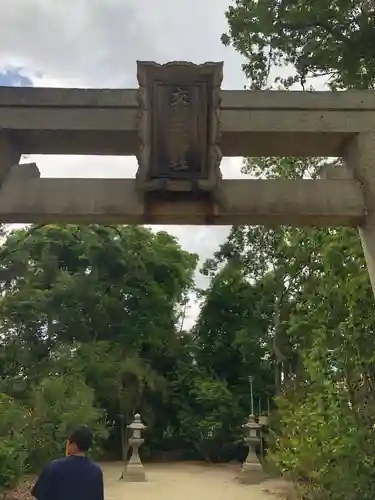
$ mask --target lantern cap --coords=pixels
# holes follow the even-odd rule
[[[255,416],[252,414],[250,414],[248,418],[248,421],[242,426],[243,428],[252,429],[257,429],[261,426],[255,421]]]
[[[142,430],[146,428],[145,424],[142,422],[141,417],[139,413],[138,413],[134,415],[134,419],[132,423],[128,425],[128,428],[135,430]]]

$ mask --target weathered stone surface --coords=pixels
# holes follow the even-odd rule
[[[243,484],[258,484],[262,482],[266,477],[261,464],[255,461],[251,463],[244,463],[237,478],[238,481]]]
[[[198,224],[260,224],[271,225],[291,223],[297,226],[318,225],[316,226],[343,225],[355,226],[363,221],[366,213],[361,185],[355,180],[256,180],[251,179],[231,180],[223,180],[221,186],[222,195],[225,200],[225,207],[212,206],[203,201],[192,202],[179,199],[168,201],[156,200],[146,208],[142,197],[136,189],[136,181],[132,179],[61,179],[14,176],[9,174],[0,191],[0,222],[39,223],[67,222],[76,223],[115,223]]]
[[[127,482],[143,482],[147,481],[144,466],[141,464],[127,464],[125,471],[123,472],[121,476],[121,480]]]
[[[345,152],[344,158],[348,169],[352,171],[356,179],[361,183],[364,195],[365,203],[367,211],[367,215],[359,226],[359,234],[361,239],[370,279],[374,294],[375,294],[375,131],[368,133],[358,134],[348,146]]]
[[[13,166],[17,165],[21,157],[21,152],[17,146],[15,141],[11,134],[0,130],[0,186],[1,186],[9,174]]]
[[[140,87],[138,93],[139,109],[138,128],[141,146],[138,156],[139,168],[137,174],[138,187],[143,191],[183,191],[191,193],[195,196],[197,190],[210,191],[215,189],[220,179],[220,163],[222,156],[219,144],[220,133],[218,116],[220,105],[220,91],[223,63],[207,63],[199,65],[186,62],[174,62],[163,65],[152,62],[142,62],[138,61],[138,79]]]
[[[348,168],[346,164],[339,165],[332,163],[322,165],[319,176],[321,179],[334,180],[347,180],[355,178],[353,169]]]
[[[141,419],[140,414],[137,413],[134,417],[134,421],[128,427],[131,432],[131,436],[129,439],[129,445],[131,449],[131,455],[129,460],[125,467],[120,479],[124,481],[131,482],[142,482],[146,481],[146,476],[144,468],[139,455],[139,447],[143,444],[144,440],[141,436],[142,431],[146,428]]]
[[[224,156],[340,156],[346,144],[360,132],[368,133],[375,129],[375,97],[373,91],[319,92],[229,91],[220,91],[221,150]],[[93,89],[9,88],[0,88],[0,129],[15,134],[24,154],[81,154],[138,155],[140,145],[137,126],[138,103],[136,90]]]
[[[40,178],[40,172],[36,164],[37,163],[25,163],[13,165],[10,169],[8,176],[13,179],[17,178],[22,180],[34,178]]]
[[[221,90],[221,109],[278,109],[283,110],[287,109],[294,110],[336,110],[346,112],[375,109],[375,93],[371,90],[351,90],[343,92],[321,91],[306,92],[302,91],[273,91]],[[21,107],[77,107],[81,108],[110,107],[120,107],[134,109],[138,108],[137,95],[137,89],[92,89],[33,87],[0,87],[0,107],[16,106]]]
[[[261,427],[259,423],[257,423],[253,414],[250,414],[247,422],[242,426],[246,432],[245,440],[248,446],[248,454],[241,468],[240,473],[237,479],[242,483],[247,484],[256,484],[261,482],[265,477],[262,466],[255,452],[256,446],[259,445],[261,437]]]

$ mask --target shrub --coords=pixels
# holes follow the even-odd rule
[[[14,400],[5,394],[0,393],[0,488],[2,489],[11,487],[15,485],[22,475],[27,457],[25,430],[26,426],[26,419],[25,414],[21,406],[17,404]]]
[[[288,394],[279,398],[278,403],[280,417],[279,430],[270,459],[282,474],[287,476],[297,484],[302,498],[313,500],[354,500],[358,498],[372,500],[375,496],[375,487],[373,475],[375,464],[374,454],[375,444],[372,427],[364,424],[356,411],[351,408],[346,397],[333,381],[327,380],[322,384],[306,387],[297,394]]]
[[[30,403],[31,411],[27,435],[29,440],[30,455],[28,461],[33,468],[39,468],[49,461],[64,455],[67,436],[75,426],[84,423],[91,427],[95,435],[95,449],[100,448],[101,440],[107,437],[104,412],[94,406],[94,391],[86,385],[82,378],[75,376],[61,377],[45,378],[33,391]]]
[[[238,415],[235,410],[237,407],[235,399],[230,392],[225,383],[214,380],[207,380],[199,376],[191,378],[189,391],[190,399],[194,404],[190,406],[185,405],[178,413],[178,417],[180,422],[180,433],[189,445],[197,452],[199,456],[207,461],[220,461],[223,451],[223,443],[230,443],[233,439],[236,433],[236,422],[238,425]]]

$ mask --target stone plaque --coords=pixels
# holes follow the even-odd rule
[[[185,62],[174,62],[163,65],[152,62],[138,62],[138,78],[139,84],[138,97],[139,107],[138,130],[141,145],[138,159],[137,186],[144,191],[213,191],[220,178],[220,162],[222,157],[219,145],[219,127],[220,87],[222,80],[223,63],[206,63],[201,65]]]

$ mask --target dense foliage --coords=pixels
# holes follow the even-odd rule
[[[275,230],[243,227],[233,228],[227,241],[207,268],[215,275],[217,265],[228,260],[228,248],[241,262],[246,277],[274,283],[274,354],[279,365],[278,378],[277,418],[271,460],[278,469],[299,483],[301,496],[306,499],[375,498],[374,480],[375,370],[374,358],[375,346],[373,297],[357,232],[349,229],[304,230],[282,227]],[[250,88],[289,88],[298,82],[305,90],[318,76],[333,90],[374,88],[375,80],[375,10],[373,2],[338,0],[331,2],[315,0],[235,0],[226,13],[230,29],[222,38],[223,43],[235,47],[247,60],[244,69],[249,79]],[[283,158],[261,158],[246,160],[243,171],[262,178],[289,178],[318,176],[323,159]]]
[[[97,436],[95,452],[110,458],[127,458],[127,427],[138,410],[147,424],[146,442],[142,450],[144,458],[158,459],[177,458],[202,458],[208,460],[224,460],[241,456],[241,427],[249,411],[249,387],[247,378],[250,373],[255,377],[255,394],[258,401],[263,393],[263,405],[272,394],[273,380],[266,360],[268,336],[266,319],[256,312],[248,312],[249,301],[255,301],[257,292],[234,267],[213,283],[202,299],[202,313],[193,333],[184,330],[184,313],[193,285],[198,256],[184,251],[173,237],[164,232],[156,233],[141,227],[66,226],[46,225],[17,230],[6,235],[0,250],[0,359],[2,404],[6,410],[0,412],[0,435],[2,439],[0,464],[1,484],[11,486],[22,471],[37,469],[45,462],[63,453],[66,436],[75,424],[85,422],[93,427]],[[234,310],[227,309],[229,299]]]
[[[374,59],[375,27],[374,23],[375,7],[371,0],[333,0],[329,2],[322,0],[234,0],[226,13],[230,31],[222,36],[223,44],[231,45],[248,59],[244,69],[253,88],[263,88],[269,84],[269,77],[275,73],[275,68],[281,68],[290,75],[284,77],[277,76],[277,81],[288,87],[297,81],[304,85],[309,77],[326,76],[332,88],[338,89],[359,88],[374,88],[375,72],[373,63]]]

